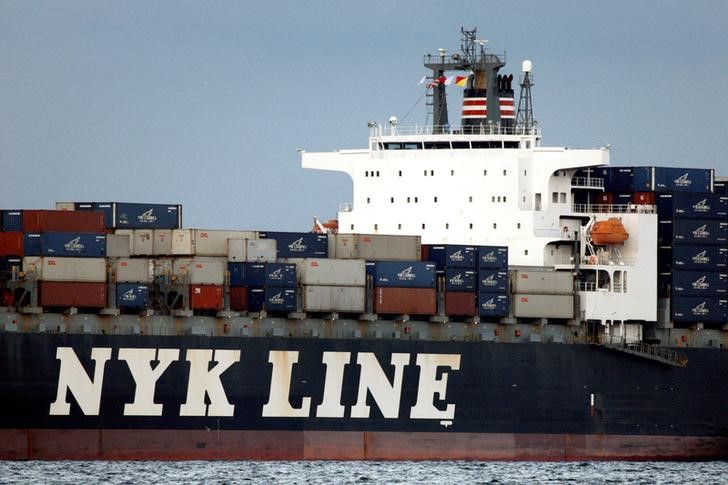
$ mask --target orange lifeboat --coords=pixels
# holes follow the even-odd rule
[[[628,239],[629,235],[619,218],[610,218],[606,220],[595,222],[591,230],[592,243],[596,245],[615,245],[623,243]]]

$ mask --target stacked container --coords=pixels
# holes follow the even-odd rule
[[[376,261],[372,269],[373,284],[374,288],[373,302],[374,312],[380,314],[434,315],[436,311],[436,264],[429,262],[407,261]]]
[[[153,280],[154,265],[152,260],[141,258],[120,258],[113,263],[113,272],[116,284],[116,305],[118,309],[133,311],[142,311],[147,308],[149,300],[149,287]]]
[[[329,258],[346,259],[362,259],[370,261],[405,260],[420,261],[422,257],[421,250],[421,236],[404,236],[369,234],[332,234],[328,236]]]
[[[364,313],[366,299],[366,272],[364,260],[351,259],[306,258],[295,260],[298,273],[298,280],[301,285],[302,293],[302,310],[308,312],[323,312]]]
[[[481,317],[490,318],[500,318],[508,315],[509,303],[508,293],[509,289],[508,274],[508,248],[500,246],[479,246],[478,251],[477,263],[478,269],[477,297],[478,313]]]
[[[221,311],[224,307],[224,287],[227,258],[205,257],[196,257],[194,258],[176,258],[173,263],[173,274],[178,284],[188,285],[189,297],[189,305],[191,310],[212,310]]]
[[[259,237],[263,239],[271,239],[276,240],[277,258],[324,258],[328,257],[328,234],[289,232],[260,232]]]
[[[516,270],[511,273],[511,283],[513,303],[513,315],[517,318],[539,318],[574,319],[574,275],[569,271],[538,271]]]
[[[455,316],[475,316],[477,301],[477,282],[478,274],[477,267],[478,251],[476,246],[450,245],[428,245],[424,251],[426,259],[435,263],[436,269],[439,276],[444,278],[445,314]]]
[[[182,205],[172,204],[131,203],[117,202],[82,202],[64,203],[56,203],[57,208],[72,206],[75,211],[87,211],[102,212],[104,216],[104,224],[107,229],[176,229],[182,227]]]

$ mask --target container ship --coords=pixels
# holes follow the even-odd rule
[[[346,172],[353,180],[353,202],[340,205],[336,220],[315,222],[312,232],[184,228],[181,205],[113,202],[57,202],[55,209],[3,209],[0,241],[0,460],[96,459],[115,460],[253,459],[300,460],[699,460],[728,458],[728,320],[728,190],[712,169],[609,165],[609,150],[543,147],[532,104],[533,65],[525,60],[518,80],[504,71],[505,55],[489,52],[473,30],[463,30],[460,51],[425,55],[428,126],[403,126],[395,116],[382,123],[370,122],[368,145],[361,149],[301,153],[303,168]],[[449,124],[446,90],[462,89],[461,126]]]

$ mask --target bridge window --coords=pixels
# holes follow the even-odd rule
[[[518,149],[520,144],[519,143],[518,141],[505,141],[504,144],[504,148],[509,149]]]
[[[501,148],[502,146],[500,141],[471,141],[471,145],[473,149],[488,149]]]
[[[418,149],[422,149],[422,144],[417,142],[405,142],[403,145],[404,149],[407,150]]]
[[[453,141],[452,144],[452,148],[455,149],[469,149],[470,147],[470,143],[466,141]]]
[[[448,142],[424,142],[424,148],[427,149],[450,149],[450,143]]]

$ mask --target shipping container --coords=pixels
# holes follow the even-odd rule
[[[79,233],[65,233],[47,232],[45,233],[25,233],[24,238],[23,245],[25,249],[25,255],[32,256],[82,257],[100,258],[105,256],[106,248],[106,235],[101,234]]]
[[[297,283],[296,270],[296,264],[278,263],[265,263],[265,287],[277,287],[290,288],[295,287]]]
[[[189,287],[190,299],[190,308],[193,310],[215,310],[219,311],[223,310],[224,304],[224,299],[223,286],[217,285],[202,285],[194,284]]]
[[[603,205],[613,205],[614,203],[614,194],[610,192],[605,192],[603,193],[598,193],[596,197],[596,204]]]
[[[105,233],[104,217],[102,213],[98,212],[61,211],[55,210],[22,210],[23,232],[30,233],[53,232],[100,233]]]
[[[2,210],[0,212],[2,223],[1,227],[2,231],[11,232],[23,232],[23,225],[22,210]]]
[[[478,293],[478,312],[481,317],[493,318],[506,317],[509,311],[509,306],[508,295],[488,293]]]
[[[265,295],[264,310],[276,312],[285,311],[290,312],[296,310],[297,302],[296,293],[296,289],[291,288],[271,287],[265,287]]]
[[[177,229],[172,232],[172,254],[177,255],[186,255],[228,257],[228,239],[253,239],[257,237],[256,231],[246,231],[195,229]]]
[[[306,285],[356,286],[365,286],[366,281],[365,274],[365,261],[361,260],[343,260],[316,258],[307,258],[302,260],[297,266],[297,272],[301,284]]]
[[[55,205],[55,209],[58,210],[71,211],[75,210],[75,203],[73,202],[56,202]]]
[[[159,256],[172,255],[172,229],[153,229],[153,255]]]
[[[660,220],[658,224],[658,240],[661,245],[679,244],[700,245],[725,245],[728,240],[728,222],[715,220],[699,219],[676,219],[673,221],[664,221]]]
[[[177,280],[192,285],[223,285],[225,282],[225,274],[227,263],[226,258],[212,258],[198,257],[196,258],[179,258],[174,261],[173,269],[173,273]]]
[[[110,258],[114,258],[118,257],[127,258],[131,256],[131,238],[129,235],[117,234],[108,234],[106,237],[106,256]]]
[[[406,261],[377,261],[374,270],[374,285],[381,287],[397,287],[404,288],[408,287],[419,288],[435,288],[436,283],[435,276],[436,276],[435,263],[428,262]]]
[[[628,205],[632,203],[632,192],[617,192],[613,194],[613,205]]]
[[[605,180],[605,190],[615,192],[659,192],[663,193],[682,192],[712,192],[714,172],[712,169],[692,169],[661,167],[610,167],[606,169],[608,175]]]
[[[686,296],[676,296],[671,299],[671,314],[673,322],[678,323],[690,323],[703,322],[714,323],[712,322],[722,323],[726,322],[726,298]]]
[[[450,316],[476,316],[476,293],[470,292],[448,292],[445,293],[445,313]]]
[[[148,286],[144,284],[134,283],[125,283],[119,282],[116,286],[116,307],[122,309],[132,309],[141,311],[147,308],[149,299],[149,293]]]
[[[227,240],[228,247],[227,254],[228,262],[245,262],[247,259],[247,239],[238,239],[232,238]]]
[[[121,258],[113,263],[115,277],[116,283],[143,283],[148,284],[153,281],[154,267],[152,260],[148,259],[133,258]]]
[[[25,254],[23,240],[24,240],[23,233],[15,231],[11,232],[0,232],[0,256],[22,256]]]
[[[374,312],[380,314],[434,315],[436,312],[436,290],[433,288],[409,288],[387,287],[374,287]]]
[[[104,308],[107,304],[107,287],[105,283],[101,282],[70,282],[40,281],[38,288],[38,300],[41,307],[62,307],[66,308],[70,307],[85,308]]]
[[[248,262],[255,262],[259,263],[272,262],[276,262],[277,252],[277,241],[274,239],[248,239],[246,242],[246,257]]]
[[[443,271],[449,267],[473,269],[476,267],[476,260],[478,257],[478,246],[454,245],[427,245],[427,260],[436,263],[436,271]]]
[[[23,266],[23,258],[18,256],[2,256],[0,259],[0,273],[11,273],[15,271],[18,272],[22,270]]]
[[[258,236],[262,239],[271,239],[276,240],[277,254],[277,258],[326,258],[328,255],[328,234],[311,233],[285,232],[261,232]]]
[[[491,269],[503,269],[508,267],[508,248],[504,246],[478,246],[478,268]]]
[[[104,223],[107,228],[146,229],[176,229],[182,227],[182,206],[173,204],[124,203],[120,202],[79,202],[74,204],[77,211],[101,211],[104,215]]]
[[[574,296],[561,294],[524,294],[515,294],[512,296],[513,302],[513,315],[517,318],[541,318],[574,319]]]
[[[728,274],[723,272],[707,271],[690,271],[676,270],[671,273],[672,278],[671,289],[673,295],[678,296],[699,296],[724,297],[728,291]]]
[[[251,312],[259,312],[264,309],[265,297],[265,292],[264,288],[253,288],[249,287],[247,290],[247,310]]]
[[[309,312],[331,312],[354,313],[363,313],[365,310],[365,287],[341,286],[326,286],[308,285],[303,287],[303,310]]]
[[[680,244],[670,247],[661,247],[658,252],[660,256],[660,267],[679,270],[696,270],[723,271],[728,265],[728,248],[719,246],[707,245],[703,246],[697,245],[684,245]]]
[[[28,256],[23,258],[23,271],[28,274],[32,274],[36,279],[43,281],[76,282],[106,282],[106,259],[100,258],[45,257]]]
[[[728,180],[724,177],[715,177],[713,188],[713,193],[724,195],[728,195]]]
[[[263,287],[265,284],[265,264],[261,263],[247,263],[229,262],[228,267],[230,286],[236,286]]]
[[[574,279],[573,274],[569,271],[539,271],[517,270],[512,272],[511,283],[511,291],[514,293],[556,294],[572,294],[574,290]]]
[[[420,236],[409,236],[366,234],[333,234],[328,236],[334,251],[329,253],[329,258],[348,259],[362,259],[375,261],[390,260],[407,260],[420,261],[422,257],[421,250]]]
[[[632,194],[631,203],[638,205],[656,205],[657,195],[655,192],[636,192]]]
[[[478,273],[478,284],[477,291],[481,293],[491,293],[498,294],[507,293],[509,288],[508,271],[504,271],[495,269],[480,269]]]
[[[471,270],[462,268],[447,268],[445,271],[445,289],[449,292],[475,292],[477,273],[475,270]]]
[[[669,193],[667,194],[659,194],[657,201],[658,216],[660,220],[687,219],[712,219],[716,220],[725,219],[728,215],[728,200],[720,195],[704,193]]]
[[[231,287],[229,290],[230,309],[233,311],[247,311],[248,308],[247,303],[247,287]]]

